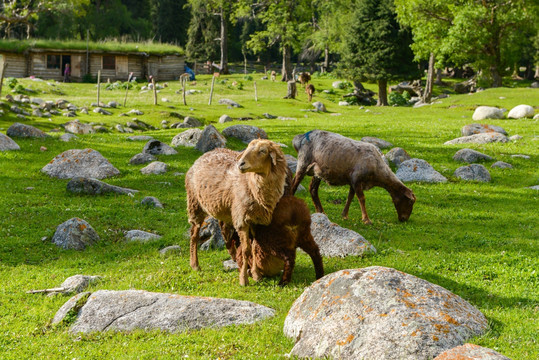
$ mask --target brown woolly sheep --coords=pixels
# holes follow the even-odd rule
[[[311,75],[307,72],[302,72],[299,76],[299,80],[302,85],[304,85],[308,83],[311,79]]]
[[[253,231],[252,227],[256,224],[268,225],[271,221],[274,208],[283,194],[287,169],[287,164],[283,153],[279,146],[273,142],[268,140],[257,139],[250,142],[247,148],[241,153],[226,149],[216,149],[201,156],[186,173],[185,184],[186,188],[188,217],[191,225],[190,258],[190,265],[195,270],[199,270],[197,249],[200,228],[206,216],[210,215],[222,222],[231,225],[238,233],[242,247],[243,265],[240,271],[240,285],[248,285],[247,265],[251,252],[250,235]],[[260,276],[255,270],[252,275],[256,281]]]
[[[416,198],[411,189],[407,188],[395,175],[384,161],[380,152],[376,146],[362,141],[356,141],[334,133],[318,130],[314,130],[304,134],[296,135],[293,140],[293,144],[298,154],[297,170],[292,186],[293,194],[305,175],[313,176],[310,185],[310,193],[317,212],[324,212],[318,196],[318,188],[322,179],[330,185],[340,186],[349,185],[350,189],[345,207],[342,213],[343,218],[347,219],[350,203],[356,193],[362,210],[362,221],[366,224],[372,224],[366,212],[364,191],[376,186],[386,189],[390,194],[398,214],[399,221],[409,220]]]
[[[274,276],[284,269],[279,285],[285,285],[290,282],[295,263],[296,247],[303,249],[312,259],[315,269],[316,279],[321,278],[324,274],[322,259],[319,248],[310,232],[311,221],[310,212],[305,202],[293,196],[283,196],[274,210],[272,221],[269,225],[255,225],[255,237],[252,244],[254,257],[249,260],[249,267],[264,276]],[[243,263],[242,248],[238,241],[238,236],[234,235],[227,241],[227,247],[233,258],[240,268]]]
[[[308,101],[311,102],[315,91],[315,88],[313,84],[308,84],[306,87],[305,92],[307,93],[308,97]]]

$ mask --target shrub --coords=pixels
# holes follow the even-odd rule
[[[405,97],[401,94],[397,92],[391,92],[390,94],[389,92],[388,101],[389,105],[405,106],[409,103],[408,102]]]
[[[7,81],[7,85],[12,89],[14,89],[18,82],[19,81],[15,78],[7,78],[6,81]]]

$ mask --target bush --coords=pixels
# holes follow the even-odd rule
[[[19,84],[15,86],[14,92],[21,94],[25,92],[25,89],[23,85],[21,84]]]
[[[97,78],[93,77],[90,73],[86,73],[88,74],[83,75],[82,80],[83,83],[95,83],[97,82]]]
[[[14,89],[18,82],[19,81],[15,78],[7,78],[6,81],[7,81],[7,85],[12,89]]]
[[[397,92],[391,92],[390,94],[389,92],[388,101],[389,105],[405,106],[409,103],[408,102],[405,97],[401,94]]]
[[[247,75],[243,77],[244,80],[251,81],[253,80],[253,77],[249,75]]]

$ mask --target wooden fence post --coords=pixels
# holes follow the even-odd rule
[[[3,82],[6,68],[7,68],[8,64],[9,63],[4,62],[3,64],[2,71],[0,78],[0,97],[1,95]]]
[[[254,86],[255,98],[255,102],[259,101],[258,100],[257,91],[257,85],[255,80],[254,82]]]
[[[211,88],[210,93],[209,101],[208,105],[211,105],[212,99],[214,89],[215,77],[216,79],[215,74],[212,78]]]
[[[125,108],[126,104],[128,93],[130,82],[133,75],[133,72],[131,72],[128,77],[126,89],[126,93],[125,95],[123,107],[124,106]]]
[[[157,92],[156,85],[154,77],[152,77],[152,82],[150,83],[152,83],[154,98],[154,105],[157,105]]]
[[[97,105],[99,108],[100,104],[100,82],[101,72],[102,71],[98,70],[97,83]]]

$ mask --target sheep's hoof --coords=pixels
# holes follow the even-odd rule
[[[197,265],[195,266],[190,266],[193,268],[191,269],[195,271],[199,271],[202,269]]]
[[[254,271],[251,270],[251,274],[254,281],[257,282],[261,280],[262,279],[262,275],[257,271],[256,270]]]
[[[372,221],[371,220],[367,218],[368,219],[362,219],[363,223],[366,225],[372,225]]]

